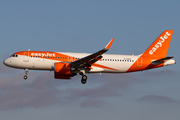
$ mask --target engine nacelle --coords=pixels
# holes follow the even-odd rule
[[[71,65],[68,63],[55,63],[54,66],[54,78],[59,79],[70,79],[71,75],[72,75],[71,72]]]

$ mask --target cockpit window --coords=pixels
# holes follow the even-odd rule
[[[15,55],[14,54],[9,57],[14,57]]]
[[[19,56],[14,54],[9,57],[17,57]]]

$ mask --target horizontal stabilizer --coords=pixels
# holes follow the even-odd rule
[[[173,56],[169,56],[158,60],[152,61],[151,65],[152,64],[153,64],[157,65],[163,63],[165,61],[169,60],[173,58]]]

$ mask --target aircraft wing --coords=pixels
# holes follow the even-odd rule
[[[99,60],[101,60],[102,56],[102,54],[103,54],[109,50],[114,40],[114,39],[115,38],[111,39],[111,41],[107,44],[105,48],[97,52],[85,57],[75,61],[71,63],[72,67],[76,69],[79,68],[86,68],[91,69],[91,65]]]

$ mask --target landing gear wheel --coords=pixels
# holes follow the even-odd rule
[[[28,77],[25,75],[23,78],[26,80]]]
[[[87,76],[86,75],[82,75],[82,78],[81,83],[84,84],[87,82]]]
[[[27,78],[28,73],[28,69],[25,69],[25,74],[23,78],[26,80],[28,77]]]

